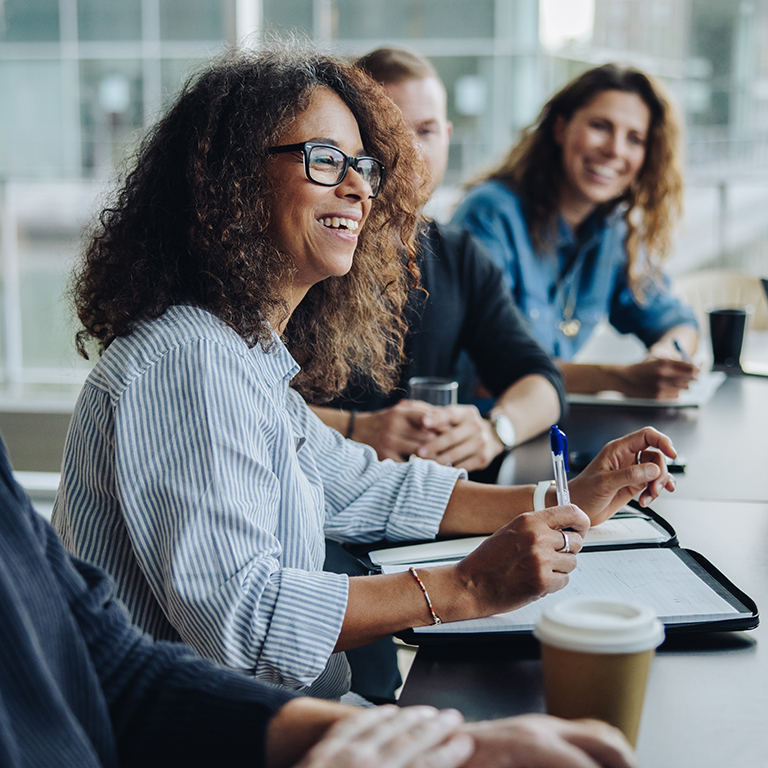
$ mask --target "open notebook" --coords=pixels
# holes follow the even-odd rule
[[[653,512],[626,506],[609,520],[590,529],[586,535],[583,550],[593,550],[618,546],[657,546],[673,544],[676,540],[674,530],[667,522]],[[419,563],[437,563],[443,561],[460,559],[470,553],[485,540],[488,536],[477,536],[467,538],[455,539],[374,550],[367,554],[374,566],[382,566]]]
[[[544,609],[560,600],[580,596],[602,597],[641,603],[652,608],[663,623],[667,631],[745,629],[757,627],[758,617],[756,605],[698,554],[675,547],[625,549],[579,553],[577,569],[571,573],[567,587],[517,610],[484,618],[418,628],[399,635],[408,642],[416,644],[444,639],[503,633],[530,634]],[[407,569],[407,564],[382,567],[383,572],[388,573]]]
[[[757,606],[700,554],[679,547],[674,529],[659,515],[632,502],[609,520],[589,530],[575,571],[571,573],[568,586],[562,590],[514,611],[480,619],[447,623],[410,630],[397,635],[407,642],[415,644],[451,641],[504,634],[530,634],[541,613],[547,606],[565,598],[580,596],[606,597],[642,603],[651,607],[665,625],[667,632],[714,630],[738,630],[755,628],[759,620]],[[367,553],[370,562],[383,573],[401,572],[414,565],[417,569],[457,562],[478,547],[488,537],[473,537],[371,550]]]

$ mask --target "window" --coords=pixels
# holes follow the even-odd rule
[[[494,0],[473,0],[470,7],[465,0],[391,0],[384,2],[377,0],[335,0],[334,13],[336,32],[335,37],[343,39],[409,39],[494,38]]]
[[[77,8],[78,28],[78,36],[81,41],[120,40],[141,40],[141,0],[78,0]]]
[[[58,41],[60,35],[59,30],[59,0],[3,0],[0,4],[0,41],[11,42],[31,42]]]
[[[0,173],[4,178],[59,177],[67,171],[63,125],[64,121],[61,85],[61,64],[57,61],[0,60]],[[17,86],[23,82],[23,89]]]
[[[183,40],[187,41],[222,40],[233,37],[234,27],[234,0],[160,0],[160,37],[165,40]]]

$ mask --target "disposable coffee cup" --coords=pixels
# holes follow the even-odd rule
[[[739,371],[741,367],[740,360],[745,334],[747,318],[750,310],[746,308],[716,308],[707,310],[710,328],[710,334],[713,356],[713,367],[717,370],[728,370]]]
[[[641,605],[606,599],[575,598],[559,602],[544,612],[533,632],[541,644],[545,694],[548,713],[563,718],[597,718],[618,727],[632,745],[636,745],[647,681],[655,650],[664,640],[664,627],[651,609]]]
[[[456,405],[458,398],[458,382],[452,379],[437,377],[411,377],[409,381],[409,395],[411,400],[418,400],[438,406]]]

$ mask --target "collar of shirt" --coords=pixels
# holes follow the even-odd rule
[[[255,347],[252,351],[256,360],[261,362],[261,368],[266,378],[275,389],[275,397],[281,399],[283,405],[287,399],[290,387],[290,381],[300,372],[300,367],[273,328],[273,345],[266,354]],[[297,454],[308,441],[303,434],[294,434],[295,448]]]
[[[559,218],[557,238],[555,245],[555,252],[557,256],[560,276],[559,280],[563,280],[580,257],[599,247],[606,229],[612,224],[615,214],[614,212],[606,216],[595,211],[589,215],[578,229],[574,230],[562,216]]]
[[[192,305],[176,305],[170,307],[161,319],[152,322],[156,324],[162,322],[170,327],[171,340],[188,340],[196,336],[205,336],[204,327],[212,327],[216,329],[215,336],[220,338],[223,332],[227,337],[227,345],[233,348],[245,343],[233,329],[208,310]],[[290,382],[300,371],[300,367],[276,332],[272,329],[272,342],[267,351],[259,343],[248,349],[251,359],[270,386],[275,388],[279,393],[284,394]]]
[[[595,211],[588,216],[577,230],[573,229],[567,221],[560,215],[559,219],[558,236],[556,243],[557,250],[577,246],[585,247],[600,239],[612,216],[604,216]]]
[[[272,328],[272,345],[265,355],[258,345],[250,350],[256,354],[262,354],[265,373],[273,379],[275,383],[283,382],[287,385],[300,371],[300,367],[291,354],[277,333]]]

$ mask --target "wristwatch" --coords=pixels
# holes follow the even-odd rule
[[[492,426],[498,438],[506,449],[512,448],[515,444],[516,435],[514,426],[511,420],[505,415],[501,413],[491,413],[489,418]]]

